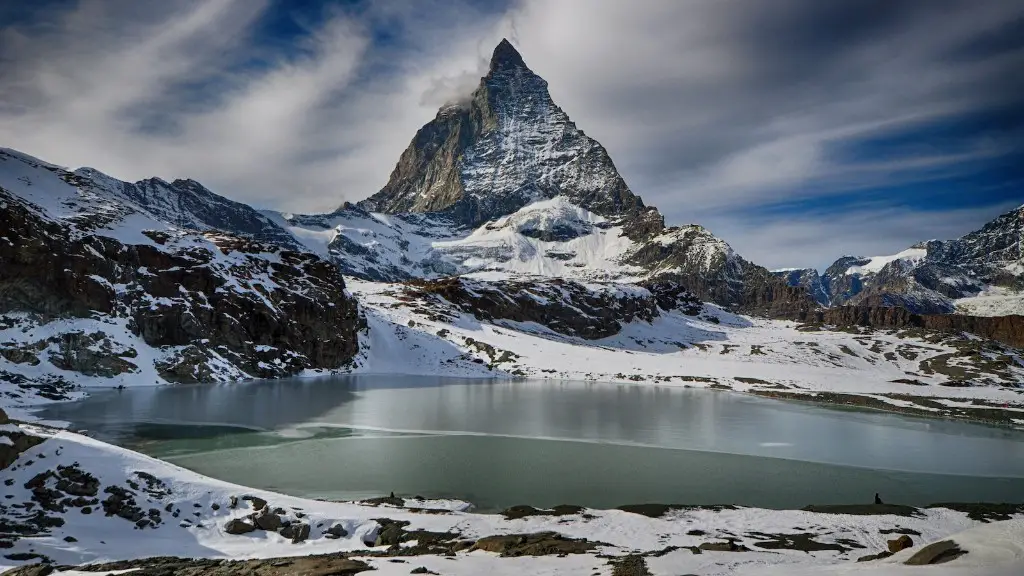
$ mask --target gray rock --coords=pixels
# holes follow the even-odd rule
[[[390,546],[400,544],[403,531],[402,527],[396,524],[390,524],[383,529],[378,535],[375,541],[375,546]]]
[[[305,523],[292,523],[285,526],[280,530],[280,533],[283,537],[291,539],[292,543],[298,543],[308,539],[310,532],[310,526]]]
[[[226,533],[236,535],[243,534],[255,531],[256,527],[243,519],[236,518],[228,521],[223,528]]]
[[[928,565],[944,563],[952,560],[967,553],[967,551],[962,550],[957,543],[951,540],[946,540],[930,544],[924,547],[908,559],[904,564],[911,565]]]
[[[262,509],[267,506],[267,501],[261,498],[254,496],[247,495],[242,497],[242,501],[243,500],[251,501],[252,509],[258,511]]]
[[[268,509],[265,507],[255,515],[254,520],[257,527],[267,531],[277,531],[281,526],[282,522],[280,516],[279,516]]]
[[[340,524],[335,524],[326,530],[324,534],[326,538],[332,539],[336,539],[344,537],[348,535],[348,534],[344,527]]]

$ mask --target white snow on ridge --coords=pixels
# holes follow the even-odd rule
[[[889,263],[899,260],[905,260],[912,263],[918,262],[924,259],[927,255],[927,250],[923,248],[910,248],[894,255],[870,257],[870,262],[860,266],[853,266],[847,269],[845,274],[857,274],[868,275],[878,273]]]
[[[370,276],[373,270],[391,271],[402,277],[433,277],[489,271],[586,279],[628,279],[639,270],[619,262],[636,245],[624,236],[621,226],[609,226],[605,218],[572,204],[562,196],[531,203],[512,214],[487,223],[474,230],[452,229],[446,223],[427,216],[403,217],[351,209],[324,216],[300,216],[264,211],[264,215],[289,231],[311,250],[323,256],[337,255],[346,271]],[[336,246],[342,240],[347,246]]]
[[[512,214],[482,226],[463,239],[432,242],[432,248],[457,264],[467,272],[495,270],[544,276],[567,277],[614,277],[630,270],[617,262],[635,244],[622,234],[621,227],[597,227],[607,219],[572,204],[562,196],[533,203]],[[565,240],[542,239],[560,234],[564,235]]]
[[[984,291],[972,297],[958,299],[954,301],[959,313],[977,316],[991,316],[1024,315],[1024,294],[1011,289],[995,286],[987,286]]]

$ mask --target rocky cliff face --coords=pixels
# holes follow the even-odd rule
[[[802,287],[815,301],[824,306],[831,306],[831,296],[826,286],[826,281],[819,275],[818,271],[812,268],[805,268],[803,269],[789,269],[772,271],[773,276],[784,279],[789,286],[798,287]]]
[[[679,310],[694,317],[703,310],[702,301],[676,283],[666,282],[626,288],[619,285],[585,285],[567,280],[485,282],[455,277],[436,280],[412,281],[407,292],[420,299],[438,297],[481,320],[508,320],[518,322],[531,322],[544,326],[558,333],[590,340],[604,338],[617,334],[625,323],[636,321],[651,321],[664,310]]]
[[[816,296],[819,302],[828,305],[851,305],[865,307],[902,307],[919,314],[947,314],[976,308],[978,302],[986,305],[983,309],[990,315],[1010,315],[1024,312],[1024,249],[1021,244],[1024,233],[1024,206],[998,217],[978,230],[955,240],[921,242],[896,255],[872,257],[844,256],[831,265],[821,278],[822,297]],[[791,286],[806,286],[816,295],[813,271],[779,273]]]
[[[968,333],[979,337],[997,341],[1018,348],[1024,347],[1024,316],[1017,315],[993,317],[981,317],[956,314],[916,314],[903,307],[880,306],[841,306],[817,312],[813,316],[817,321],[836,326],[862,326],[885,329],[917,328],[955,334]]]
[[[203,223],[204,232],[181,228],[185,215],[207,214],[207,220],[231,216],[216,207],[233,205],[227,201],[175,211],[182,216],[172,225],[155,218],[154,213],[128,201],[125,194],[154,189],[125,183],[112,187],[108,177],[89,180],[89,171],[69,172],[21,155],[3,151],[0,155],[0,274],[0,344],[4,351],[0,369],[12,381],[22,372],[39,378],[72,382],[81,377],[114,379],[113,384],[131,380],[189,382],[290,375],[309,368],[339,368],[357,352],[358,311],[333,263],[307,252],[256,239],[286,232],[244,207],[255,233],[250,237],[212,231],[210,223]],[[185,206],[205,189],[183,190],[178,201],[157,194],[148,204]]]
[[[505,39],[495,48],[488,73],[467,100],[441,108],[435,119],[421,128],[403,154],[384,188],[361,205],[370,210],[388,213],[445,211],[455,216],[459,223],[472,227],[513,212],[534,201],[561,195],[577,205],[604,216],[629,217],[646,211],[641,199],[632,193],[616,169],[604,147],[578,129],[565,112],[551,100],[546,81],[532,72],[512,45]]]

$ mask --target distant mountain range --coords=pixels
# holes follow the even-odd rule
[[[816,269],[798,269],[776,270],[774,274],[784,279],[792,286],[801,286],[823,306],[856,305],[906,308],[916,313],[931,314],[961,313],[985,316],[1024,314],[1024,246],[1022,240],[1024,229],[1024,205],[996,218],[978,230],[953,240],[922,242],[894,255],[870,257],[844,256],[831,265],[822,276]]]

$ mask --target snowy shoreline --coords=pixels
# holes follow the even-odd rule
[[[22,452],[4,474],[10,481],[1,486],[6,521],[44,526],[40,533],[15,539],[1,554],[0,569],[47,558],[57,565],[72,566],[164,556],[237,560],[339,554],[386,574],[406,574],[419,565],[443,574],[518,573],[615,574],[615,562],[641,562],[655,575],[692,572],[726,574],[783,574],[805,569],[860,573],[915,573],[902,564],[927,543],[951,538],[968,553],[929,571],[935,574],[986,574],[985,570],[1020,566],[1024,559],[1024,506],[996,508],[919,508],[874,505],[796,510],[771,510],[729,506],[707,507],[636,506],[611,511],[570,507],[548,510],[518,507],[501,514],[476,514],[464,502],[382,498],[368,503],[308,500],[231,484],[196,474],[168,463],[77,434],[26,424],[3,424],[4,437],[40,436],[44,440]],[[256,504],[251,497],[266,501],[281,521],[308,525],[308,534],[302,541],[265,528],[234,535],[226,529],[231,521],[250,522]],[[857,563],[857,559],[887,550],[888,541],[907,534],[915,545],[890,557]],[[520,537],[502,540],[497,536],[540,534],[522,556],[513,557]],[[99,501],[87,515],[90,491]],[[447,547],[460,549],[447,557]],[[78,502],[66,494],[82,494]]]

